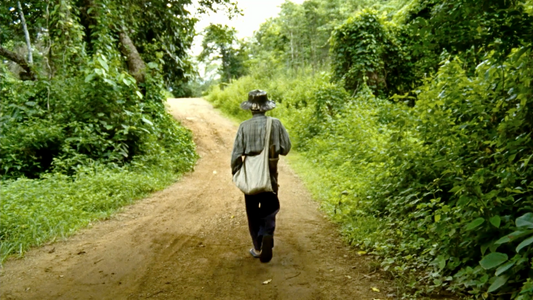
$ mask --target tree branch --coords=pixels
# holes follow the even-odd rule
[[[30,38],[29,31],[28,31],[26,22],[22,8],[20,1],[17,1],[18,6],[19,10],[19,13],[22,25],[23,25],[23,30],[25,35],[25,39],[27,44],[28,52],[28,62],[30,65],[33,64],[33,60],[31,43]]]
[[[2,56],[18,64],[26,73],[31,80],[35,80],[36,78],[35,74],[28,63],[23,56],[20,55],[14,52],[8,50],[4,48],[0,45],[0,56]]]

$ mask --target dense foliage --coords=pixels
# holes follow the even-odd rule
[[[89,0],[9,1],[0,3],[0,172],[2,207],[0,214],[0,253],[2,261],[9,253],[24,251],[30,246],[67,233],[151,191],[161,188],[192,167],[196,158],[191,135],[165,111],[166,90],[173,88],[179,95],[181,86],[191,74],[191,64],[186,52],[191,46],[196,19],[188,10],[191,0],[132,1]],[[236,9],[228,0],[199,1],[201,10]]]
[[[236,38],[236,30],[225,25],[211,24],[204,29],[204,35],[202,43],[202,51],[198,56],[198,60],[201,62],[206,62],[210,63],[219,61],[220,65],[218,69],[218,76],[219,74],[222,82],[227,83],[234,79],[240,77],[246,73],[246,69],[244,63],[247,58],[246,46]]]
[[[342,224],[343,232],[350,242],[380,258],[382,267],[400,280],[405,295],[413,294],[454,292],[485,299],[531,299],[533,295],[533,214],[533,143],[531,139],[533,113],[533,74],[532,1],[476,1],[416,0],[372,2],[352,10],[341,24],[335,19],[320,28],[330,40],[329,69],[316,67],[308,60],[302,60],[296,70],[289,41],[279,40],[292,34],[289,28],[273,26],[282,22],[290,6],[293,11],[327,7],[328,1],[315,0],[300,5],[287,4],[278,18],[268,21],[256,35],[251,73],[222,90],[214,87],[208,98],[220,108],[243,119],[249,117],[237,107],[249,90],[260,88],[268,91],[279,107],[271,113],[282,119],[302,157],[296,161],[296,167],[302,171],[310,187],[334,220]],[[307,43],[302,46],[310,52],[313,44]],[[309,29],[301,29],[299,35],[310,34]],[[338,12],[339,5],[328,12]],[[324,38],[317,34],[315,42]]]
[[[366,10],[350,18],[332,33],[332,67],[334,76],[337,81],[343,80],[345,89],[356,92],[364,82],[377,94],[387,95],[402,94],[410,90],[409,82],[410,78],[404,75],[409,73],[405,54],[394,35],[395,31],[394,25],[379,17],[377,12]]]

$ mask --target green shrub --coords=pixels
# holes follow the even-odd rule
[[[469,77],[458,60],[451,61],[442,66],[434,79],[421,87],[417,104],[410,119],[398,119],[391,141],[384,154],[387,158],[384,169],[388,170],[375,178],[375,183],[381,189],[375,189],[367,210],[387,221],[389,235],[397,237],[380,241],[375,247],[380,254],[390,258],[385,265],[397,266],[401,269],[414,271],[421,266],[430,265],[432,270],[425,280],[436,287],[447,287],[452,290],[467,290],[476,294],[486,291],[512,294],[514,298],[519,298],[520,288],[532,274],[533,240],[526,242],[520,252],[514,249],[525,237],[504,242],[498,240],[513,231],[521,230],[515,220],[533,209],[533,197],[531,181],[533,169],[527,165],[533,155],[531,137],[532,121],[531,90],[529,82],[532,60],[527,49],[514,52],[502,65],[490,57],[478,66],[476,77]],[[504,269],[495,270],[479,263],[496,255],[510,258]],[[522,287],[524,300],[532,292]],[[416,259],[406,259],[406,254],[416,255]]]
[[[64,77],[58,76],[49,80],[21,81],[12,77],[7,73],[0,74],[0,160],[1,179],[0,196],[2,208],[0,212],[0,257],[2,261],[12,253],[22,253],[32,246],[41,244],[58,237],[63,237],[94,220],[107,216],[123,205],[170,184],[178,175],[191,169],[196,159],[191,133],[175,121],[165,109],[164,89],[158,64],[149,63],[145,81],[141,90],[129,74],[121,70],[122,64],[112,52],[106,57],[98,51],[87,64],[80,67],[82,71]]]
[[[97,163],[78,167],[74,176],[67,176],[60,173],[46,173],[39,179],[20,178],[1,182],[0,195],[2,208],[0,212],[0,261],[4,261],[9,255],[17,253],[21,256],[29,247],[40,245],[54,239],[63,238],[73,233],[79,228],[87,226],[90,222],[107,217],[121,207],[145,196],[150,193],[164,188],[176,180],[179,175],[191,169],[196,158],[190,132],[182,128],[173,136],[178,141],[173,148],[159,149],[157,142],[150,143],[152,148],[148,154],[136,157],[128,164],[122,167],[114,167]]]
[[[516,49],[505,62],[489,56],[477,67],[476,76],[469,76],[459,58],[443,64],[434,78],[427,79],[418,90],[418,100],[415,107],[376,98],[365,83],[355,96],[350,98],[342,88],[330,83],[327,76],[284,78],[268,82],[281,103],[272,113],[286,124],[299,155],[295,165],[304,173],[310,189],[333,219],[341,224],[343,233],[351,244],[362,248],[381,258],[383,268],[410,280],[407,285],[419,294],[443,289],[480,295],[484,293],[505,293],[516,299],[527,299],[532,296],[533,227],[530,213],[533,209],[533,169],[529,161],[533,158],[531,135],[533,128],[531,74],[533,61],[530,48]],[[243,93],[261,83],[260,79],[250,77],[236,84]],[[235,86],[229,86],[223,91],[217,91],[217,99],[224,99]],[[237,109],[242,98],[231,105]]]
[[[386,21],[384,16],[379,16],[377,11],[370,10],[363,10],[346,21],[332,32],[331,39],[331,52],[333,76],[335,80],[342,81],[345,88],[352,93],[357,92],[365,82],[377,96],[390,96],[396,93],[402,94],[410,91],[411,87],[410,69],[406,59],[407,55],[404,51],[396,36],[399,29],[395,28],[394,24]]]

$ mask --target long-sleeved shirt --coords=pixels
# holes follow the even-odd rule
[[[266,128],[266,117],[264,113],[255,113],[251,119],[247,120],[240,124],[235,140],[232,153],[231,162],[232,174],[234,174],[242,167],[242,156],[252,156],[260,154],[264,147]],[[269,146],[270,172],[273,189],[277,192],[277,158],[281,155],[287,155],[291,148],[291,144],[289,136],[286,130],[278,118],[272,118],[272,123]]]

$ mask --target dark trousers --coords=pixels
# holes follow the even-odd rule
[[[276,216],[280,208],[279,200],[276,193],[268,192],[254,195],[245,195],[246,210],[248,219],[249,230],[251,235],[254,247],[257,251],[261,249],[263,235],[274,235]]]

